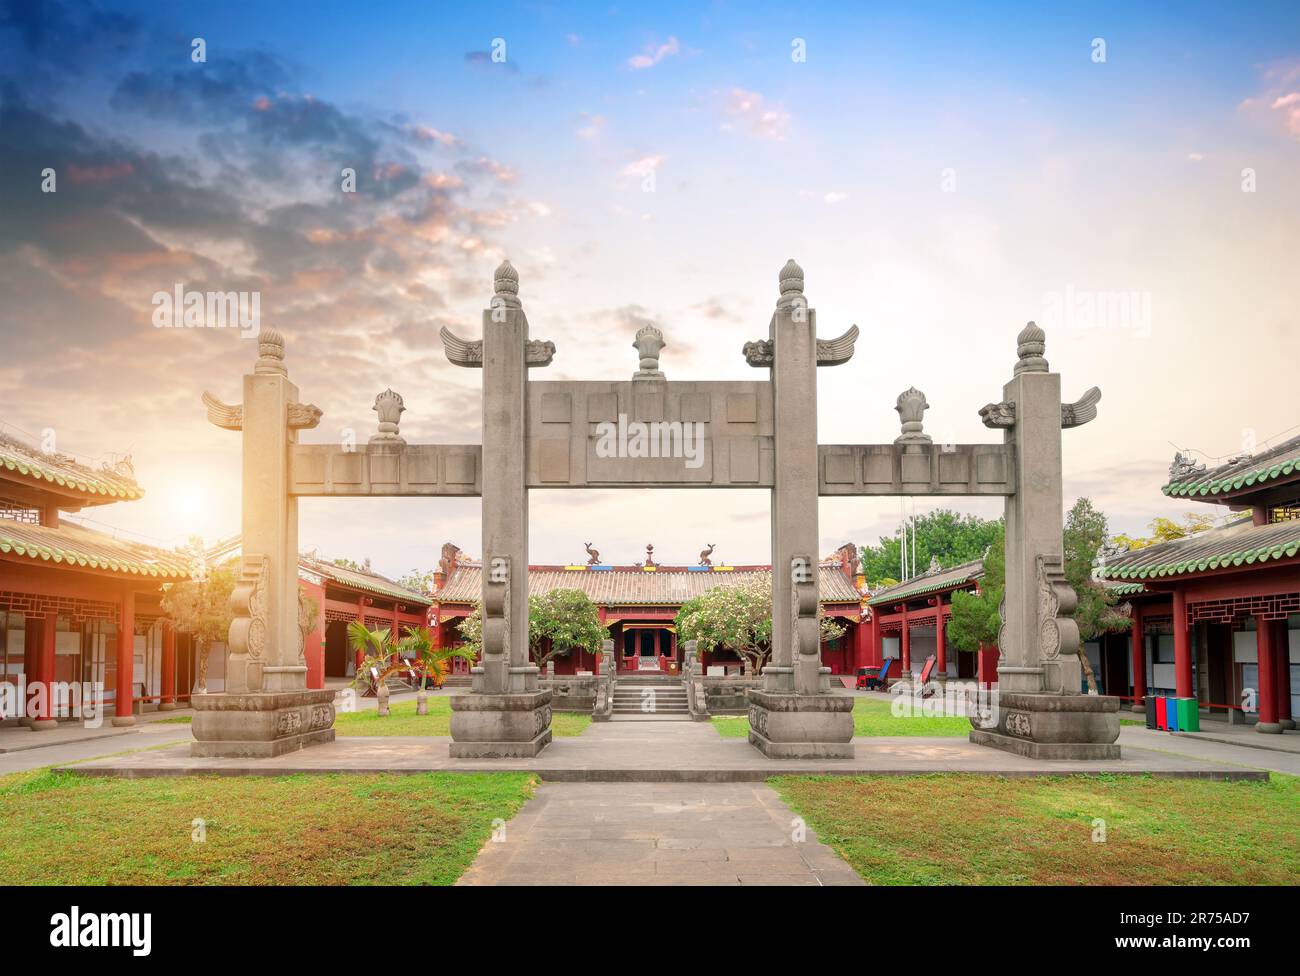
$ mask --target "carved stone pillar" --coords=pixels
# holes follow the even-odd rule
[[[334,691],[307,689],[304,622],[298,579],[298,547],[297,498],[290,494],[290,453],[300,429],[317,426],[320,409],[298,401],[298,388],[290,382],[284,359],[284,341],[278,332],[265,328],[257,337],[258,356],[252,373],[243,376],[243,405],[230,406],[205,393],[209,420],[220,427],[242,431],[242,565],[231,599],[234,616],[229,631],[225,691],[219,694],[194,694],[193,755],[248,758],[273,756],[334,739]]]
[[[1119,698],[1081,695],[1081,668],[1077,655],[1080,639],[1073,615],[1078,598],[1064,576],[1063,551],[1062,428],[1083,425],[1095,416],[1100,393],[1095,387],[1075,404],[1061,404],[1060,375],[1049,372],[1043,330],[1031,322],[1018,335],[1018,358],[1012,379],[1003,389],[1003,401],[980,410],[986,426],[1004,429],[1005,440],[1012,448],[1014,493],[1005,502],[1005,592],[1001,609],[997,707],[988,723],[972,721],[971,741],[1039,759],[1118,759]]]
[[[538,668],[529,661],[528,614],[528,495],[526,485],[526,425],[528,367],[549,364],[553,345],[529,341],[527,319],[518,296],[518,274],[507,260],[496,270],[492,306],[483,312],[483,339],[477,345],[443,335],[450,359],[458,365],[483,368],[482,521],[482,556],[483,656],[473,669],[472,693],[452,696],[450,755],[460,758],[535,757],[551,740],[551,690],[538,688]]]
[[[803,295],[804,276],[801,268],[791,259],[779,273],[780,297],[769,327],[770,367],[774,406],[774,486],[771,493],[771,532],[773,603],[772,660],[763,672],[763,688],[749,690],[750,743],[770,757],[852,757],[852,697],[830,693],[827,669],[821,667],[818,616],[818,470],[816,376],[819,361],[829,366],[848,359],[832,357],[816,339],[816,316]]]

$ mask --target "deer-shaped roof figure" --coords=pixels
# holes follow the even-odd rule
[[[600,562],[600,556],[599,551],[592,548],[592,542],[584,542],[584,547],[590,558],[587,563],[587,565],[598,565]]]
[[[700,552],[699,566],[713,566],[712,561],[710,557],[715,548],[715,544],[709,543],[706,548]]]

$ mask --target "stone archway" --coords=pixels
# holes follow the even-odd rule
[[[748,381],[669,381],[658,363],[666,340],[656,327],[642,328],[634,339],[639,368],[624,380],[544,381],[530,378],[557,355],[555,343],[531,338],[513,265],[498,266],[480,340],[465,340],[443,328],[444,352],[455,366],[483,369],[483,445],[413,445],[400,436],[401,397],[388,389],[376,399],[380,430],[363,446],[297,444],[297,431],[317,426],[321,411],[299,400],[285,368],[283,339],[270,329],[259,335],[259,359],[244,383],[244,404],[232,407],[205,393],[211,421],[244,436],[243,567],[231,637],[233,682],[225,696],[198,696],[195,752],[210,755],[269,755],[333,737],[329,694],[306,690],[296,603],[297,498],[308,496],[482,496],[483,650],[469,693],[452,698],[453,757],[532,757],[550,743],[550,697],[528,656],[528,491],[599,487],[765,488],[770,490],[773,573],[773,653],[760,690],[750,691],[750,742],[770,757],[851,756],[852,698],[832,693],[821,661],[817,609],[818,496],[826,495],[993,495],[1005,499],[1007,582],[1002,644],[1000,716],[972,740],[1038,757],[1117,755],[1118,700],[1079,695],[1073,594],[1062,571],[1061,430],[1093,419],[1100,394],[1095,388],[1073,405],[1060,402],[1060,377],[1047,369],[1044,332],[1031,322],[1019,335],[1016,364],[1000,400],[979,411],[987,427],[1004,431],[1002,443],[936,445],[924,431],[925,395],[912,388],[898,398],[902,433],[890,444],[821,445],[816,438],[816,370],[849,362],[859,331],[854,325],[834,340],[817,339],[816,314],[804,296],[804,271],[791,259],[780,271],[778,300],[765,338],[744,343],[744,359],[768,378]]]

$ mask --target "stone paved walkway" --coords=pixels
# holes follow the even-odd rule
[[[856,873],[799,821],[772,788],[759,784],[601,783],[542,784],[535,795],[493,841],[489,841],[459,884],[466,885],[862,885]]]
[[[1122,759],[1103,761],[1045,761],[1029,759],[970,743],[965,738],[881,737],[856,739],[854,759],[786,760],[766,758],[742,738],[722,738],[709,723],[687,722],[594,723],[580,737],[558,738],[539,756],[531,759],[459,760],[450,758],[447,737],[348,737],[270,759],[245,760],[190,757],[187,744],[82,763],[73,768],[80,773],[132,776],[184,775],[198,773],[271,775],[304,772],[532,771],[549,782],[759,782],[771,775],[806,773],[837,774],[959,772],[1019,776],[1101,772],[1225,778],[1254,778],[1263,775],[1245,766],[1126,745]],[[1274,755],[1261,750],[1234,749],[1235,753]],[[1164,738],[1157,747],[1177,749]]]

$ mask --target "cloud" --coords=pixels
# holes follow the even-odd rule
[[[1264,67],[1260,71],[1263,89],[1259,94],[1245,99],[1238,106],[1240,111],[1265,119],[1295,138],[1300,139],[1300,60],[1283,60]]]
[[[366,437],[375,423],[370,398],[400,374],[409,407],[402,432],[422,440],[471,439],[478,412],[437,410],[432,399],[476,401],[476,378],[447,364],[435,337],[444,322],[466,335],[475,327],[445,310],[487,305],[492,270],[505,251],[498,234],[519,215],[545,216],[546,200],[515,202],[509,190],[518,172],[451,133],[435,116],[415,122],[363,107],[342,106],[304,90],[294,68],[271,51],[224,51],[220,62],[190,65],[121,26],[126,51],[77,40],[97,21],[83,10],[74,18],[52,3],[37,14],[0,14],[0,51],[17,51],[27,40],[45,47],[55,18],[58,36],[88,57],[76,68],[110,97],[94,112],[64,102],[56,87],[0,58],[0,254],[0,382],[25,392],[4,419],[31,431],[54,425],[69,449],[93,451],[132,446],[101,442],[129,430],[142,471],[175,454],[177,443],[213,446],[212,475],[219,483],[239,445],[208,426],[197,396],[204,387],[232,400],[256,350],[232,329],[154,329],[151,296],[181,284],[194,291],[257,291],[263,319],[287,336],[289,368],[304,397],[323,408],[326,419],[309,440],[333,440],[344,425]],[[41,193],[39,173],[49,167],[58,175],[57,193]],[[340,169],[356,169],[357,193],[341,192]],[[68,389],[77,390],[76,410],[68,408]]]
[[[722,126],[724,131],[744,130],[761,138],[783,141],[790,122],[790,114],[780,106],[767,103],[762,94],[740,88],[733,88],[724,96],[723,111],[726,118]]]
[[[643,177],[652,172],[656,172],[666,157],[660,153],[643,157],[625,165],[622,171],[622,175],[627,176]]]
[[[833,205],[842,202],[848,198],[848,194],[842,192],[832,191],[826,193],[823,198],[825,203]]]
[[[576,131],[577,137],[587,140],[594,139],[602,132],[607,121],[605,117],[584,112],[579,116],[582,123]]]
[[[642,53],[629,58],[626,63],[631,70],[644,70],[656,65],[666,58],[678,54],[680,50],[680,44],[676,37],[670,35],[664,43],[656,45],[652,42],[645,47]]]

